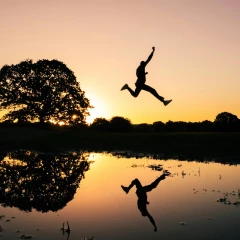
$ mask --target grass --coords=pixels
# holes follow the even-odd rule
[[[38,128],[26,127],[11,127],[7,128],[0,128],[0,151],[8,151],[20,149],[19,148],[39,151],[52,152],[59,152],[71,150],[80,150],[82,149],[92,151],[113,151],[117,150],[139,152],[143,153],[160,154],[163,159],[182,159],[203,161],[205,160],[214,159],[221,162],[240,162],[240,133],[179,133],[175,132],[171,133],[126,133],[104,132],[95,132],[87,130],[43,130]]]

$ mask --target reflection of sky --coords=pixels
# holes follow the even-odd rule
[[[93,236],[97,239],[183,239],[236,239],[238,229],[240,225],[240,209],[232,205],[225,205],[215,201],[223,196],[223,192],[236,192],[240,186],[240,181],[239,177],[240,167],[224,165],[213,163],[207,164],[194,162],[162,161],[158,160],[114,158],[108,155],[93,154],[90,159],[95,161],[86,173],[74,198],[64,209],[56,213],[50,212],[45,214],[33,211],[27,214],[14,208],[0,208],[0,214],[6,214],[5,218],[0,221],[4,228],[2,235],[9,239],[21,235],[15,232],[19,229],[25,233],[34,235],[37,239],[67,239],[66,235],[62,237],[60,229],[63,222],[69,221],[72,231],[69,239],[79,239]],[[157,188],[148,194],[148,210],[154,218],[159,232],[153,232],[153,228],[148,219],[143,217],[137,208],[137,199],[134,186],[127,196],[121,189],[121,185],[129,185],[133,179],[138,178],[143,185],[151,184],[161,173],[147,168],[147,164],[161,164],[174,175],[159,183]],[[238,196],[231,196],[232,200],[237,200]],[[185,226],[180,225],[181,221],[187,222]],[[187,174],[182,178],[182,170]],[[136,163],[139,167],[130,167]],[[220,189],[220,193],[211,191]],[[211,216],[214,220],[207,220]],[[5,222],[6,218],[12,221]],[[13,215],[17,219],[11,219]],[[221,174],[222,179],[218,179]],[[199,192],[194,193],[194,189]],[[40,231],[35,230],[40,227]],[[183,165],[178,167],[179,163]],[[200,177],[198,172],[200,168]],[[207,189],[206,193],[203,189]]]

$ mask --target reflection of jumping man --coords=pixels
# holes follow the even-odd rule
[[[154,231],[157,231],[157,228],[155,222],[153,218],[150,214],[147,209],[147,204],[149,204],[149,202],[147,200],[147,192],[149,192],[153,189],[157,187],[160,181],[166,179],[164,178],[170,174],[170,173],[166,171],[164,173],[153,182],[150,185],[144,186],[143,187],[138,179],[133,180],[129,186],[128,187],[122,186],[121,186],[123,190],[127,193],[129,192],[131,188],[135,185],[137,190],[136,189],[136,194],[138,198],[137,205],[143,217],[147,216],[154,227]]]
[[[146,61],[142,61],[136,71],[137,79],[136,83],[135,84],[136,88],[134,92],[126,83],[121,89],[122,90],[123,90],[127,89],[133,97],[137,97],[142,89],[149,92],[164,104],[165,106],[169,104],[172,100],[164,100],[164,97],[160,96],[155,89],[145,84],[146,80],[146,74],[148,74],[148,72],[145,72],[145,68],[146,66],[152,58],[155,50],[155,47],[152,47],[153,50]]]

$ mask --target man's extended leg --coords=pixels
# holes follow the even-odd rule
[[[159,177],[153,182],[149,185],[143,187],[146,192],[148,192],[157,187],[160,181],[165,179],[165,174],[163,174]]]
[[[149,92],[164,104],[165,106],[169,104],[172,100],[164,100],[164,97],[160,96],[155,89],[145,84],[142,86],[142,90],[148,91]]]
[[[148,214],[145,216],[147,216],[154,227],[154,231],[157,231],[157,227],[153,218],[149,213],[148,211]]]
[[[142,86],[142,89],[149,92],[159,100],[162,102],[164,102],[164,97],[160,96],[155,89],[145,84]]]
[[[141,188],[142,186],[139,180],[137,179],[136,179],[132,181],[131,184],[127,187],[126,187],[122,185],[121,186],[123,190],[127,193],[129,192],[131,188],[132,188],[135,184],[136,188]]]

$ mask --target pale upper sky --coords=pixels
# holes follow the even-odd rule
[[[23,60],[29,58],[35,61],[39,59],[57,59],[63,62],[73,71],[94,108],[91,112],[90,121],[96,117],[103,117],[109,119],[113,116],[120,116],[128,118],[134,123],[152,123],[156,121],[198,121],[209,120],[213,121],[218,113],[226,111],[236,115],[240,118],[240,13],[240,0],[87,0],[43,0],[39,1],[27,0],[0,0],[0,14],[1,46],[0,67],[6,64],[16,64]],[[127,90],[120,91],[121,87],[127,82],[132,89],[136,80],[135,71],[141,60],[146,60],[151,51],[153,45],[156,49],[155,54],[145,70],[149,72],[146,83],[156,89],[158,93],[167,99],[173,99],[172,103],[166,107],[149,93],[142,91],[137,98],[133,98]]]

